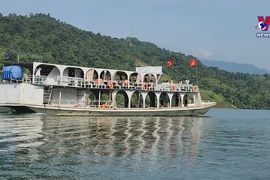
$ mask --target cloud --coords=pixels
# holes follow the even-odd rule
[[[213,53],[210,52],[204,49],[198,49],[198,51],[202,57],[203,58],[212,58],[213,57]]]
[[[190,45],[189,48],[189,53],[194,56],[199,57],[197,58],[209,59],[213,58],[214,53],[211,52],[203,48],[195,48],[194,46]]]

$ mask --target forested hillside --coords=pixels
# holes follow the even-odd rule
[[[17,60],[17,54],[20,54],[20,61],[38,61],[63,64],[112,68],[131,70],[135,70],[135,66],[154,65],[159,65],[163,66],[164,78],[169,78],[171,68],[166,66],[166,62],[171,59],[174,61],[173,73],[173,77],[175,81],[182,79],[189,79],[195,83],[195,67],[189,67],[189,60],[195,57],[185,55],[179,52],[173,52],[158,47],[152,43],[139,41],[138,39],[134,38],[119,39],[92,33],[93,32],[81,30],[73,26],[44,14],[31,14],[28,16],[18,16],[14,13],[7,16],[0,15],[0,63],[9,62],[13,62]],[[261,76],[241,73],[232,73],[214,68],[207,67],[198,62],[198,69],[199,85],[204,99],[209,99],[213,101],[217,101],[219,106],[225,106],[229,107],[232,105],[241,108],[264,109],[270,109],[270,77],[266,74]]]

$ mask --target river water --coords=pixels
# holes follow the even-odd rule
[[[270,149],[270,111],[219,109],[211,109],[204,117],[153,117],[149,118],[135,117],[130,118],[124,117],[60,117],[31,114],[26,115],[0,114],[0,179],[201,179],[248,179],[252,180],[259,179],[268,179],[270,175]]]

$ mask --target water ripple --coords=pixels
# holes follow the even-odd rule
[[[268,173],[269,162],[266,160],[270,158],[268,150],[270,146],[268,131],[270,125],[267,118],[260,119],[260,123],[255,124],[254,120],[240,119],[232,125],[232,121],[219,117],[215,119],[207,117],[173,117],[169,118],[159,117],[106,117],[58,117],[35,115],[19,115],[5,114],[0,116],[0,170],[1,178],[20,179],[88,179],[132,179],[175,179],[181,177],[187,177],[191,179],[240,179],[245,176],[245,179],[263,179]],[[254,174],[250,173],[247,169],[251,169]]]

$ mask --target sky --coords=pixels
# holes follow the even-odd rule
[[[142,41],[152,42],[160,47],[173,51],[192,55],[200,59],[210,59],[241,63],[246,63],[270,70],[270,38],[256,38],[256,33],[260,31],[254,28],[258,23],[257,16],[270,16],[270,0],[228,0],[224,1],[218,0],[46,0],[42,1],[36,0],[1,0],[0,12],[4,15],[11,13],[15,13],[19,15],[28,15],[31,13],[48,13],[55,18],[82,29],[109,36],[118,38],[135,37]]]

